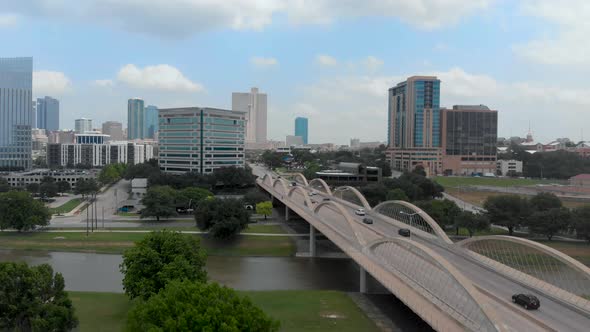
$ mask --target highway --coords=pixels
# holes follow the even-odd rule
[[[462,248],[414,235],[410,239],[428,247],[446,259],[466,277],[470,280],[477,289],[483,289],[482,294],[489,300],[489,304],[502,314],[501,320],[505,324],[504,329],[514,331],[530,331],[539,330],[540,326],[535,320],[539,320],[551,329],[558,331],[587,331],[590,326],[590,317],[539,293],[526,288],[498,273],[492,271],[461,254],[460,250],[467,250]],[[354,214],[355,207],[343,202],[342,206],[346,209],[363,230],[367,237],[374,238],[375,234],[369,235],[372,231],[380,237],[398,237],[398,227],[377,213],[369,211],[368,215],[373,221],[372,225],[362,224],[362,217]],[[526,311],[511,302],[512,294],[521,292],[534,294],[541,300],[541,309],[534,311]],[[337,224],[342,218],[340,214],[330,209],[322,209],[322,218],[334,219],[329,224]],[[305,208],[303,195],[295,191],[290,200],[301,208]],[[317,195],[338,201],[338,199],[323,193],[316,191]],[[254,174],[263,174],[266,170],[255,166]],[[533,319],[522,319],[529,314]],[[303,187],[306,191],[311,192],[310,188]],[[314,200],[318,202],[322,199],[316,198]]]

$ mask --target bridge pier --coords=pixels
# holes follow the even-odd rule
[[[309,244],[309,253],[310,257],[315,257],[316,255],[316,242],[315,237],[316,239],[315,232],[315,228],[310,224]]]
[[[361,266],[359,265],[360,278],[359,279],[359,292],[365,294],[367,293],[367,273],[365,269]]]
[[[288,221],[289,219],[289,207],[285,205],[285,221]]]

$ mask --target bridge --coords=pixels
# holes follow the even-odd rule
[[[356,188],[345,186],[332,189],[321,179],[308,180],[300,173],[287,178],[256,168],[253,172],[258,175],[257,184],[285,207],[285,219],[291,213],[295,213],[310,224],[310,255],[316,256],[316,236],[319,231],[359,265],[360,292],[367,292],[367,274],[373,277],[410,308],[433,328],[439,331],[586,331],[590,326],[590,269],[574,259],[545,245],[517,237],[503,236],[487,236],[475,237],[454,243],[433,219],[413,204],[403,201],[388,201],[372,207]],[[537,296],[542,304],[540,310],[528,311],[510,301],[513,293],[529,293]],[[400,228],[411,229],[410,238],[397,235]],[[362,207],[367,215],[362,218],[353,212]],[[366,217],[372,219],[372,225],[361,222]]]

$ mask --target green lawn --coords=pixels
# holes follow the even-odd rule
[[[482,231],[478,231],[474,233],[474,236],[497,235],[508,235],[508,231],[506,230],[493,227],[492,227],[488,230]],[[469,236],[469,231],[465,228],[459,228],[459,236]],[[449,235],[456,235],[456,233],[455,229],[446,229],[445,232]]]
[[[57,207],[49,209],[52,214],[61,213],[67,213],[71,211],[81,203],[82,203],[82,199],[80,198],[74,198]]]
[[[432,179],[446,188],[454,188],[464,186],[492,186],[503,187],[524,186],[548,183],[553,183],[560,182],[557,180],[545,180],[529,179],[507,178],[496,178],[474,177],[451,177],[439,176]]]
[[[586,265],[590,267],[590,245],[586,242],[573,242],[559,241],[555,240],[549,241],[544,240],[539,242],[562,252],[568,255]]]
[[[263,233],[267,234],[271,233],[278,234],[284,234],[285,232],[281,226],[279,225],[275,225],[253,224],[249,224],[247,229],[246,229],[241,233]]]
[[[312,331],[333,332],[379,331],[375,325],[354,303],[345,293],[334,291],[243,291],[239,293],[248,296],[253,302],[264,310],[267,314],[281,322],[281,331]],[[121,331],[125,324],[127,312],[131,306],[124,294],[82,292],[69,292],[74,305],[80,322],[79,330],[92,332],[107,331]]]

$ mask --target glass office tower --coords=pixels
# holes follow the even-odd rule
[[[145,128],[144,101],[138,98],[128,99],[128,122],[127,137],[129,140],[138,139],[143,139],[145,136],[144,132]]]
[[[38,98],[36,104],[37,124],[37,128],[49,130],[59,130],[59,100],[47,96],[43,98]]]
[[[31,129],[33,113],[32,96],[32,77],[33,61],[32,57],[23,57],[21,58],[0,58],[0,169],[11,170],[30,169],[32,164],[32,136]]]
[[[147,138],[154,139],[158,130],[158,107],[150,105],[145,107],[144,132],[144,137],[141,138]]]
[[[295,136],[299,136],[302,137],[303,143],[304,144],[308,144],[308,119],[304,117],[297,117],[295,120]]]

